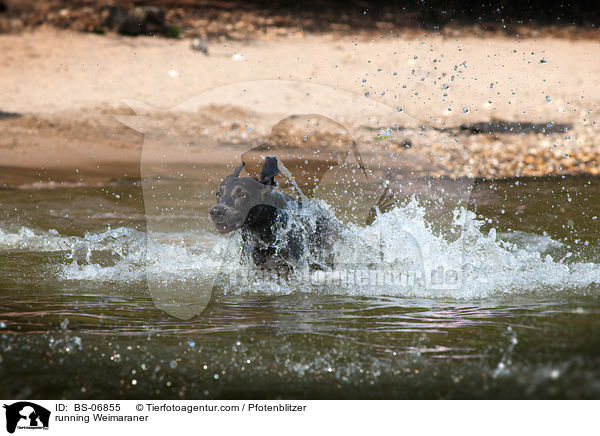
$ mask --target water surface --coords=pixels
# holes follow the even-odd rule
[[[166,279],[189,277],[190,292],[215,275],[213,261],[225,278],[240,265],[237,258],[225,265],[202,248],[211,241],[235,253],[236,240],[217,236],[206,217],[200,217],[197,230],[161,233],[161,245],[147,245],[146,215],[140,186],[128,184],[110,186],[0,191],[0,372],[3,382],[0,395],[9,398],[587,398],[600,397],[600,217],[598,179],[586,178],[522,179],[476,183],[470,197],[469,238],[465,246],[463,283],[459,290],[439,292],[412,287],[346,285],[331,286],[298,278],[283,283],[261,282],[214,287],[208,308],[198,316],[185,320],[172,317],[155,306],[148,284],[148,253],[156,259],[150,272]],[[354,232],[367,240],[372,230],[387,237],[386,260],[404,243],[393,238],[407,225],[420,247],[424,264],[456,255],[450,237],[436,231],[436,220],[425,204],[407,201],[397,210],[380,217],[373,230],[354,228]],[[215,190],[208,186],[199,195],[200,202],[211,202]],[[327,199],[335,210],[336,198]]]

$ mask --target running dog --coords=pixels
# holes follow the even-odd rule
[[[210,216],[218,232],[224,234],[240,229],[242,233],[242,253],[258,267],[263,269],[293,271],[303,259],[307,259],[310,270],[323,270],[333,268],[334,260],[333,244],[340,233],[340,224],[327,210],[317,208],[309,217],[300,213],[305,205],[278,190],[275,181],[275,176],[280,173],[276,157],[267,157],[258,178],[250,177],[239,177],[245,162],[239,166],[221,183],[216,195],[218,203],[210,209]],[[387,189],[377,203],[378,209],[382,212],[389,210],[394,203],[393,195],[389,195]],[[376,217],[377,211],[374,206],[369,213],[367,224],[371,224]]]

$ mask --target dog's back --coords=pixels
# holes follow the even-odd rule
[[[310,270],[332,268],[334,263],[333,244],[336,233],[334,232],[331,217],[317,207],[308,207],[302,203],[289,203],[287,207],[278,209],[267,205],[260,205],[251,209],[246,222],[242,229],[242,250],[244,258],[262,268],[275,270],[292,271],[307,266]]]

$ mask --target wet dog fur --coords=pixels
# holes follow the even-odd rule
[[[242,238],[242,254],[252,260],[255,265],[262,269],[285,271],[294,271],[303,259],[309,259],[309,268],[321,270],[333,268],[334,260],[333,244],[339,235],[339,228],[325,211],[317,211],[311,222],[293,219],[294,213],[303,207],[302,203],[279,191],[276,186],[275,177],[279,172],[276,157],[267,157],[258,178],[239,176],[245,164],[243,163],[222,181],[216,194],[217,202],[210,210],[210,216],[218,233],[226,234],[240,229]],[[376,206],[382,211],[389,209],[393,202],[386,190]],[[367,225],[374,221],[377,209],[372,208],[367,219]]]

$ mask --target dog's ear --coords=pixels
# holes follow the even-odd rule
[[[235,168],[233,172],[229,177],[239,177],[240,174],[242,169],[244,168],[245,164],[246,163],[242,161],[241,165]]]
[[[268,186],[276,185],[275,184],[274,178],[280,171],[277,166],[277,157],[267,157],[264,164],[259,177],[259,182],[260,182]]]

